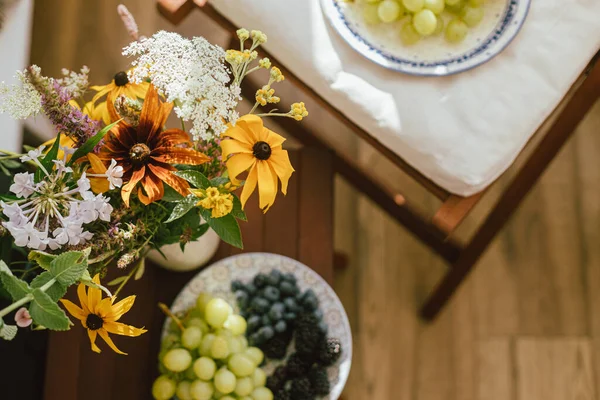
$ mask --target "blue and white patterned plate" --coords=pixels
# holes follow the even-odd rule
[[[352,359],[352,334],[347,315],[341,302],[333,290],[320,276],[307,266],[295,260],[281,255],[266,253],[245,253],[220,260],[199,272],[181,291],[170,308],[174,314],[182,314],[187,310],[195,306],[197,297],[200,293],[207,292],[228,300],[230,304],[235,305],[235,297],[230,290],[231,280],[238,280],[249,283],[257,273],[268,273],[275,268],[285,273],[290,272],[296,276],[299,288],[304,291],[310,288],[315,292],[329,330],[329,336],[339,338],[343,349],[341,356],[337,363],[328,369],[328,373],[331,384],[331,391],[329,395],[321,398],[324,400],[337,400],[341,394],[349,375]],[[281,362],[270,361],[263,367],[269,376]],[[171,320],[167,318],[163,327],[163,338],[167,335]]]
[[[459,73],[476,67],[490,60],[504,50],[519,32],[527,16],[531,0],[487,0],[484,6],[485,14],[483,21],[476,27],[470,29],[467,38],[460,44],[449,44],[442,35],[425,38],[413,46],[404,46],[398,36],[402,20],[389,24],[368,25],[364,20],[362,10],[366,3],[364,0],[356,0],[349,2],[338,0],[320,0],[324,14],[335,29],[350,46],[370,60],[387,68],[408,74],[423,76],[443,76]],[[446,22],[451,18],[448,14],[443,16]]]

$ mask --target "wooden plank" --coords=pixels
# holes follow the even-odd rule
[[[300,157],[301,172],[299,176],[299,213],[298,259],[313,269],[329,282],[333,282],[333,168],[331,155],[327,151],[313,148],[303,148]]]
[[[506,338],[495,338],[483,341],[477,346],[478,352],[478,371],[477,400],[518,400],[515,396],[516,383],[513,378],[514,362],[513,345],[510,339]],[[531,400],[538,400],[534,398],[527,398]]]
[[[450,235],[463,221],[483,196],[484,191],[466,198],[454,195],[449,196],[435,214],[433,218],[433,223],[441,229]]]
[[[594,376],[592,364],[592,347],[590,341],[586,339],[571,338],[549,339],[526,338],[517,340],[516,351],[516,372],[518,384],[518,399],[569,400],[595,400]]]
[[[173,24],[177,25],[187,17],[191,11],[195,9],[196,4],[195,4],[194,0],[157,0],[157,7],[160,13],[169,21]]]

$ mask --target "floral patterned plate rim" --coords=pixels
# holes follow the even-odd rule
[[[423,76],[446,76],[470,70],[487,62],[502,52],[518,34],[526,19],[532,0],[502,0],[486,1],[484,18],[478,26],[471,28],[467,37],[461,44],[451,44],[446,42],[442,35],[428,37],[411,46],[402,45],[398,33],[403,20],[388,24],[369,25],[364,20],[362,13],[363,2],[346,2],[339,0],[320,0],[322,10],[328,21],[342,38],[355,50],[370,60],[386,68],[412,75]]]
[[[337,400],[341,394],[348,378],[351,366],[352,356],[352,334],[347,315],[341,302],[331,287],[315,272],[307,266],[295,260],[285,256],[268,253],[244,253],[219,260],[201,271],[185,285],[171,306],[171,311],[176,314],[184,311],[194,306],[198,295],[204,291],[227,299],[231,304],[235,304],[235,299],[230,290],[230,284],[232,280],[240,280],[248,283],[257,273],[270,271],[276,269],[294,274],[301,290],[313,289],[319,300],[324,319],[329,328],[328,336],[339,338],[341,342],[343,351],[341,358],[336,364],[328,369],[331,386],[331,393],[321,399],[326,400]],[[268,375],[272,372],[280,362],[269,361],[264,368]],[[170,321],[168,317],[163,327],[163,337],[166,335]]]

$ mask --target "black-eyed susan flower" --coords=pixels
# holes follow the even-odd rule
[[[86,291],[86,287],[83,283],[78,286],[77,292],[81,307],[79,307],[69,300],[63,299],[60,300],[70,314],[81,321],[82,325],[87,329],[88,335],[91,343],[91,347],[94,352],[101,353],[100,349],[95,343],[98,335],[107,343],[112,350],[119,354],[127,355],[118,349],[110,337],[108,333],[132,337],[136,337],[148,331],[142,328],[138,328],[118,322],[121,317],[130,310],[134,303],[136,296],[130,296],[114,304],[116,297],[110,297],[102,298],[102,290],[90,287]],[[96,284],[100,284],[99,275],[97,275],[92,279]]]
[[[249,171],[240,199],[243,207],[258,185],[259,199],[259,206],[265,212],[271,207],[275,200],[278,188],[278,180],[281,181],[281,192],[286,195],[289,179],[294,171],[289,159],[287,151],[281,148],[285,138],[264,127],[262,119],[256,115],[248,114],[238,119],[235,126],[230,125],[227,131],[221,135],[226,139],[221,141],[222,156],[226,161],[229,176],[233,185],[239,185],[238,176],[245,171]]]
[[[107,107],[107,103],[113,104],[118,97],[122,95],[132,99],[140,98],[144,99],[149,88],[150,84],[147,82],[138,83],[130,82],[126,71],[122,71],[117,73],[109,84],[101,86],[92,86],[91,89],[97,91],[93,98],[91,103],[95,105],[93,118],[97,119],[101,118],[106,125],[112,122],[111,115]],[[96,104],[96,102],[106,95],[106,102]]]

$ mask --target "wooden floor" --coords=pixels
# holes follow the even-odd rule
[[[350,256],[350,267],[336,275],[335,288],[346,307],[354,331],[355,359],[345,394],[345,400],[587,400],[598,398],[600,373],[600,103],[594,110],[483,258],[476,270],[438,319],[430,324],[421,323],[415,311],[446,269],[444,264],[369,201],[358,195],[339,179],[336,189],[336,247]],[[37,0],[32,60],[50,73],[57,74],[62,66],[75,68],[85,63],[92,68],[94,80],[105,80],[127,65],[119,55],[119,50],[127,41],[114,11],[117,0],[94,1],[64,0],[59,3],[49,0]],[[402,188],[405,195],[432,207],[436,204],[364,145],[353,140],[348,132],[309,104],[309,123],[326,133],[331,141],[353,153],[361,161],[369,164],[394,188]],[[148,34],[159,28],[173,29],[156,14],[151,0],[126,1],[138,17],[142,30]],[[222,34],[198,12],[176,29],[189,35],[205,35],[211,40],[225,40]],[[467,223],[467,229],[478,222],[477,212]],[[491,201],[484,197],[482,208]]]

